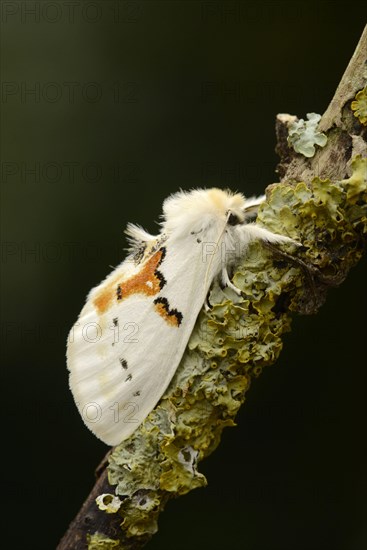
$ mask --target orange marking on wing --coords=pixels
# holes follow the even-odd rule
[[[114,286],[112,289],[112,282],[108,287],[102,290],[99,294],[94,300],[94,304],[99,313],[102,313],[106,311],[112,303],[114,295],[115,295]]]
[[[164,306],[165,305],[158,303],[160,304],[155,304],[155,309],[157,312],[169,325],[178,327],[179,326],[179,322],[176,316],[174,315],[169,315],[166,310]]]
[[[154,307],[157,312],[168,324],[172,326],[179,327],[182,321],[183,317],[182,313],[175,309],[170,310],[167,298],[162,297],[158,298],[154,301]]]
[[[148,260],[140,272],[123,282],[119,283],[117,278],[104,288],[94,300],[94,304],[99,313],[103,313],[113,304],[114,300],[119,301],[124,299],[134,294],[143,294],[150,296],[157,294],[165,283],[163,276],[157,270],[164,257],[165,249],[160,249]]]

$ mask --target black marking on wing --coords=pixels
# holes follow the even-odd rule
[[[161,290],[164,286],[165,286],[167,282],[163,274],[158,270],[158,266],[160,266],[164,260],[166,256],[167,250],[166,252],[166,247],[162,246],[159,250],[161,253],[161,257],[156,269],[154,272],[155,276],[157,277],[159,281],[159,286]]]
[[[132,374],[129,374],[125,380],[125,382],[131,381],[132,377]]]
[[[166,256],[166,247],[162,246],[160,249],[161,253],[162,253],[160,261],[158,265],[160,265],[164,260]]]
[[[141,395],[141,391],[137,390],[139,391],[134,392],[133,395],[134,396],[140,396]]]
[[[116,297],[117,295],[117,300],[121,300],[122,298],[122,293],[121,286],[119,283],[117,286]]]
[[[155,269],[155,274],[156,276],[159,280],[159,286],[161,290],[164,286],[165,286],[167,282],[163,274],[157,269],[156,271]]]
[[[154,300],[154,304],[157,306],[161,306],[164,311],[166,316],[168,320],[172,320],[178,327],[180,325],[183,319],[183,316],[181,312],[174,308],[175,309],[170,309],[169,303],[166,297],[159,297]]]
[[[119,360],[121,365],[124,370],[127,370],[128,368],[128,364],[126,360],[127,359],[121,358]]]

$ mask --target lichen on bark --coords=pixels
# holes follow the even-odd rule
[[[122,550],[123,548],[118,540],[114,540],[101,534],[98,532],[92,535],[87,535],[88,550]]]
[[[124,539],[147,541],[156,531],[159,513],[171,497],[182,495],[195,488],[206,485],[206,478],[198,470],[198,464],[218,446],[223,428],[235,425],[235,418],[253,379],[261,373],[262,369],[276,360],[282,348],[282,335],[291,327],[291,312],[314,312],[314,295],[316,291],[319,306],[329,286],[340,283],[362,255],[367,233],[367,160],[357,156],[351,163],[352,177],[338,181],[322,180],[315,177],[309,185],[302,181],[295,184],[281,183],[273,186],[268,190],[267,200],[260,210],[257,222],[271,230],[292,237],[303,245],[300,250],[288,249],[287,253],[293,255],[295,262],[281,256],[277,257],[259,242],[252,243],[246,255],[234,269],[233,281],[241,290],[241,297],[228,288],[222,289],[216,281],[209,294],[210,309],[201,311],[184,356],[168,389],[157,406],[131,437],[115,448],[109,459],[108,474],[109,481],[122,501],[120,511]],[[297,258],[312,266],[310,282]]]

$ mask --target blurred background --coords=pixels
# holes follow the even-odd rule
[[[122,260],[126,243],[122,231],[129,220],[155,233],[164,197],[178,189],[205,186],[229,187],[249,195],[259,193],[276,179],[274,120],[278,112],[288,112],[304,118],[307,112],[324,113],[363,30],[363,2],[316,1],[130,1],[118,0],[30,1],[2,1],[1,6],[1,36],[2,300],[3,454],[3,498],[9,511],[7,548],[54,549],[94,483],[94,469],[108,449],[85,428],[69,393],[65,357],[66,336],[82,307],[87,293]],[[329,300],[316,317],[294,317],[293,331],[284,338],[284,350],[277,364],[267,369],[251,388],[235,428],[226,430],[218,450],[200,466],[210,485],[169,503],[159,522],[160,530],[148,546],[151,550],[244,548],[251,550],[361,550],[366,547],[365,399],[366,379],[366,263],[364,259],[341,288],[330,292]]]

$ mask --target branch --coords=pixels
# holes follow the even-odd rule
[[[300,250],[281,254],[258,243],[252,243],[246,256],[235,269],[233,279],[243,294],[238,297],[230,288],[222,289],[215,282],[209,294],[210,310],[201,312],[183,358],[168,389],[156,407],[130,438],[111,451],[108,468],[103,468],[94,488],[59,545],[57,550],[130,549],[142,548],[158,529],[157,520],[167,501],[206,484],[206,479],[198,470],[198,463],[216,449],[225,426],[234,426],[234,420],[252,380],[258,377],[263,368],[276,360],[282,348],[282,336],[290,327],[292,313],[314,313],[324,302],[328,289],[341,283],[350,269],[361,257],[367,241],[367,158],[365,118],[364,110],[367,99],[362,90],[366,83],[367,30],[365,30],[334,97],[315,130],[315,118],[305,123],[290,115],[278,115],[276,128],[278,141],[277,150],[281,158],[278,170],[282,182],[268,187],[266,201],[259,212],[257,222],[275,232],[288,235],[302,243]],[[322,148],[312,142],[325,143],[324,132],[328,143]],[[303,148],[307,151],[308,157],[294,150]]]
[[[327,145],[323,148],[318,148],[312,159],[296,153],[287,143],[288,130],[290,126],[297,118],[290,115],[278,115],[276,123],[277,145],[276,150],[281,159],[277,169],[282,181],[294,182],[301,181],[310,182],[315,176],[336,180],[344,178],[348,172],[348,164],[351,157],[357,154],[366,155],[366,130],[355,115],[351,107],[357,93],[365,87],[367,82],[367,26],[366,26],[355,51],[341,80],[332,100],[322,117],[318,127],[319,132],[326,132],[328,138]],[[367,95],[363,101],[367,102]]]

